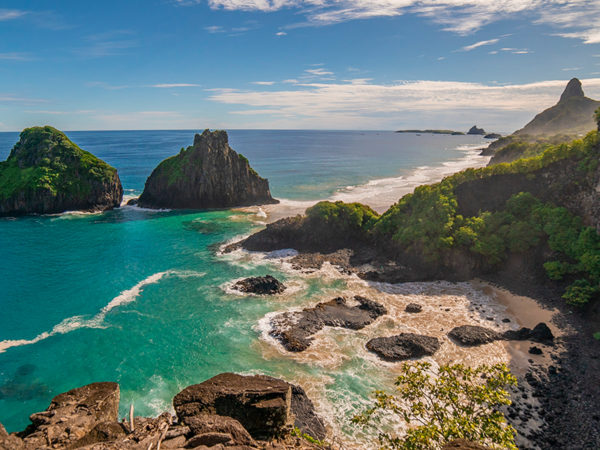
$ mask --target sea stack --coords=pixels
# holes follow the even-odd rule
[[[48,214],[77,210],[94,211],[111,209],[119,206],[122,200],[123,191],[117,170],[92,154],[79,148],[60,131],[50,126],[26,128],[20,135],[20,139],[12,149],[7,160],[0,163],[0,216],[35,214]]]
[[[201,134],[196,134],[193,146],[181,150],[179,154],[166,159],[156,167],[146,182],[144,190],[138,201],[139,206],[150,208],[195,209],[220,208],[278,203],[270,194],[268,180],[260,177],[256,171],[250,167],[248,160],[229,146],[227,132],[220,130],[211,132],[207,129]]]

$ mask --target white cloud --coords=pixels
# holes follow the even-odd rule
[[[586,43],[600,43],[600,2],[596,0],[208,0],[209,7],[216,9],[272,12],[284,8],[292,8],[300,11],[306,18],[305,23],[295,24],[289,27],[308,25],[327,25],[352,20],[415,14],[423,16],[442,26],[444,30],[464,35],[472,33],[491,23],[504,19],[527,17],[537,24],[549,25],[562,30],[558,34],[563,37],[579,39]],[[177,0],[181,4],[199,3],[199,1]]]
[[[486,40],[480,41],[470,45],[465,46],[460,50],[467,52],[483,46],[492,45],[498,42],[500,40],[498,39],[489,39],[491,40]]]
[[[306,126],[319,128],[338,127],[347,128],[355,126],[393,129],[403,123],[411,123],[416,126],[436,126],[445,123],[452,125],[458,120],[477,121],[484,117],[494,121],[496,128],[506,131],[520,127],[536,113],[556,103],[568,80],[555,80],[504,86],[462,82],[421,80],[400,82],[392,85],[370,84],[366,79],[359,82],[333,83],[305,83],[296,88],[265,92],[231,89],[213,89],[208,99],[223,104],[244,106],[232,112],[237,115],[247,115],[268,114],[277,119],[284,117],[289,118],[288,122],[278,123],[283,127],[296,123],[295,128]],[[586,94],[592,97],[600,94],[600,78],[582,80]],[[428,122],[414,123],[426,117]]]
[[[222,33],[226,31],[222,26],[212,25],[214,26],[207,26],[203,28],[209,33],[213,34],[218,33]]]
[[[0,21],[5,21],[17,19],[27,14],[27,12],[26,11],[18,10],[4,9],[0,9]]]
[[[264,86],[270,86],[275,84],[275,82],[273,81],[254,81],[256,82],[252,82],[252,84]]]
[[[279,36],[285,36],[288,34],[285,32],[281,31],[279,32],[278,32],[274,35]]]
[[[200,84],[188,83],[165,83],[163,84],[158,84],[152,85],[149,87],[158,88],[172,88],[191,87],[198,87],[202,86]]]
[[[316,69],[307,69],[304,71],[312,75],[319,76],[326,76],[333,75],[333,72],[320,68]]]

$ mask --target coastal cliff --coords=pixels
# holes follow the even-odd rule
[[[251,168],[247,159],[242,155],[237,153],[229,146],[227,133],[221,130],[213,131],[206,130],[201,134],[196,134],[193,146],[181,150],[179,154],[166,159],[157,166],[146,182],[144,190],[138,201],[139,206],[150,208],[195,209],[220,208],[278,203],[270,194],[268,180],[262,178]]]
[[[34,214],[47,214],[75,210],[95,211],[111,209],[119,206],[124,193],[116,169],[90,153],[83,150],[67,138],[65,134],[50,126],[27,128],[20,135],[20,139],[11,151],[7,160],[0,163],[0,216]]]
[[[509,135],[492,142],[481,154],[486,155],[492,155],[489,165],[515,161],[520,158],[531,157],[540,154],[550,145],[559,145],[570,141],[583,135],[596,128],[596,123],[594,115],[594,111],[600,107],[600,102],[586,97],[579,79],[573,78],[567,84],[557,104],[541,112],[522,128]]]

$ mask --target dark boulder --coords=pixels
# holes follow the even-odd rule
[[[528,351],[531,354],[535,355],[539,355],[543,354],[543,352],[539,347],[535,346],[531,346]]]
[[[251,168],[247,159],[233,150],[228,143],[228,137],[226,131],[213,131],[206,130],[201,134],[196,134],[193,146],[181,150],[179,154],[166,159],[156,167],[146,182],[144,190],[138,201],[138,206],[152,208],[195,209],[220,208],[278,203],[270,194],[268,181],[260,177],[255,170]]]
[[[285,285],[271,275],[266,275],[266,276],[246,278],[235,283],[233,289],[246,293],[251,293],[261,295],[270,295],[279,294],[285,291]]]
[[[498,139],[502,137],[503,136],[497,133],[489,133],[484,136],[485,139]]]
[[[524,327],[516,331],[510,330],[503,333],[502,337],[507,340],[529,340],[544,344],[550,344],[553,342],[554,338],[553,334],[547,325],[543,322],[538,324],[532,329]]]
[[[400,333],[402,334],[388,337],[380,337],[372,339],[366,343],[367,349],[375,353],[384,360],[393,362],[406,360],[412,358],[419,358],[425,356],[430,356],[439,350],[440,345],[438,338],[410,333]]]
[[[313,402],[310,399],[302,387],[296,385],[292,385],[291,411],[294,416],[294,426],[299,429],[302,433],[307,434],[318,440],[323,440],[326,436],[326,429],[324,424],[320,417],[316,414]]]
[[[312,342],[312,336],[326,326],[346,328],[356,330],[361,329],[370,324],[379,317],[387,313],[386,309],[383,305],[360,296],[355,296],[354,300],[358,302],[357,306],[348,306],[345,298],[339,297],[328,302],[320,303],[312,308],[308,308],[298,312],[289,312],[283,313],[273,318],[271,323],[273,328],[270,334],[278,340],[288,351],[297,352],[306,350]]]
[[[180,422],[187,424],[193,417],[207,414],[231,417],[240,422],[253,438],[260,439],[267,439],[281,434],[284,429],[291,426],[291,385],[281,380],[264,375],[244,376],[231,373],[222,373],[202,383],[190,386],[186,388],[174,397],[173,404]]]
[[[494,331],[481,326],[463,325],[452,329],[448,334],[449,337],[463,346],[477,346],[498,340],[502,338],[500,334]]]
[[[418,313],[422,311],[422,306],[419,304],[414,303],[410,303],[406,306],[405,311],[405,312],[412,313]]]

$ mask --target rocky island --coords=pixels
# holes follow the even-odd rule
[[[166,159],[156,167],[146,182],[143,192],[137,202],[139,206],[150,208],[197,209],[220,208],[279,203],[271,196],[268,180],[260,177],[243,155],[237,153],[229,146],[227,133],[221,130],[213,131],[206,130],[201,134],[196,134],[193,145],[181,150],[179,154]]]
[[[0,216],[35,214],[49,214],[75,210],[98,211],[119,207],[122,200],[123,191],[117,170],[92,154],[81,149],[62,132],[50,126],[30,128],[23,130],[17,143],[11,151],[6,161],[0,163]]]

